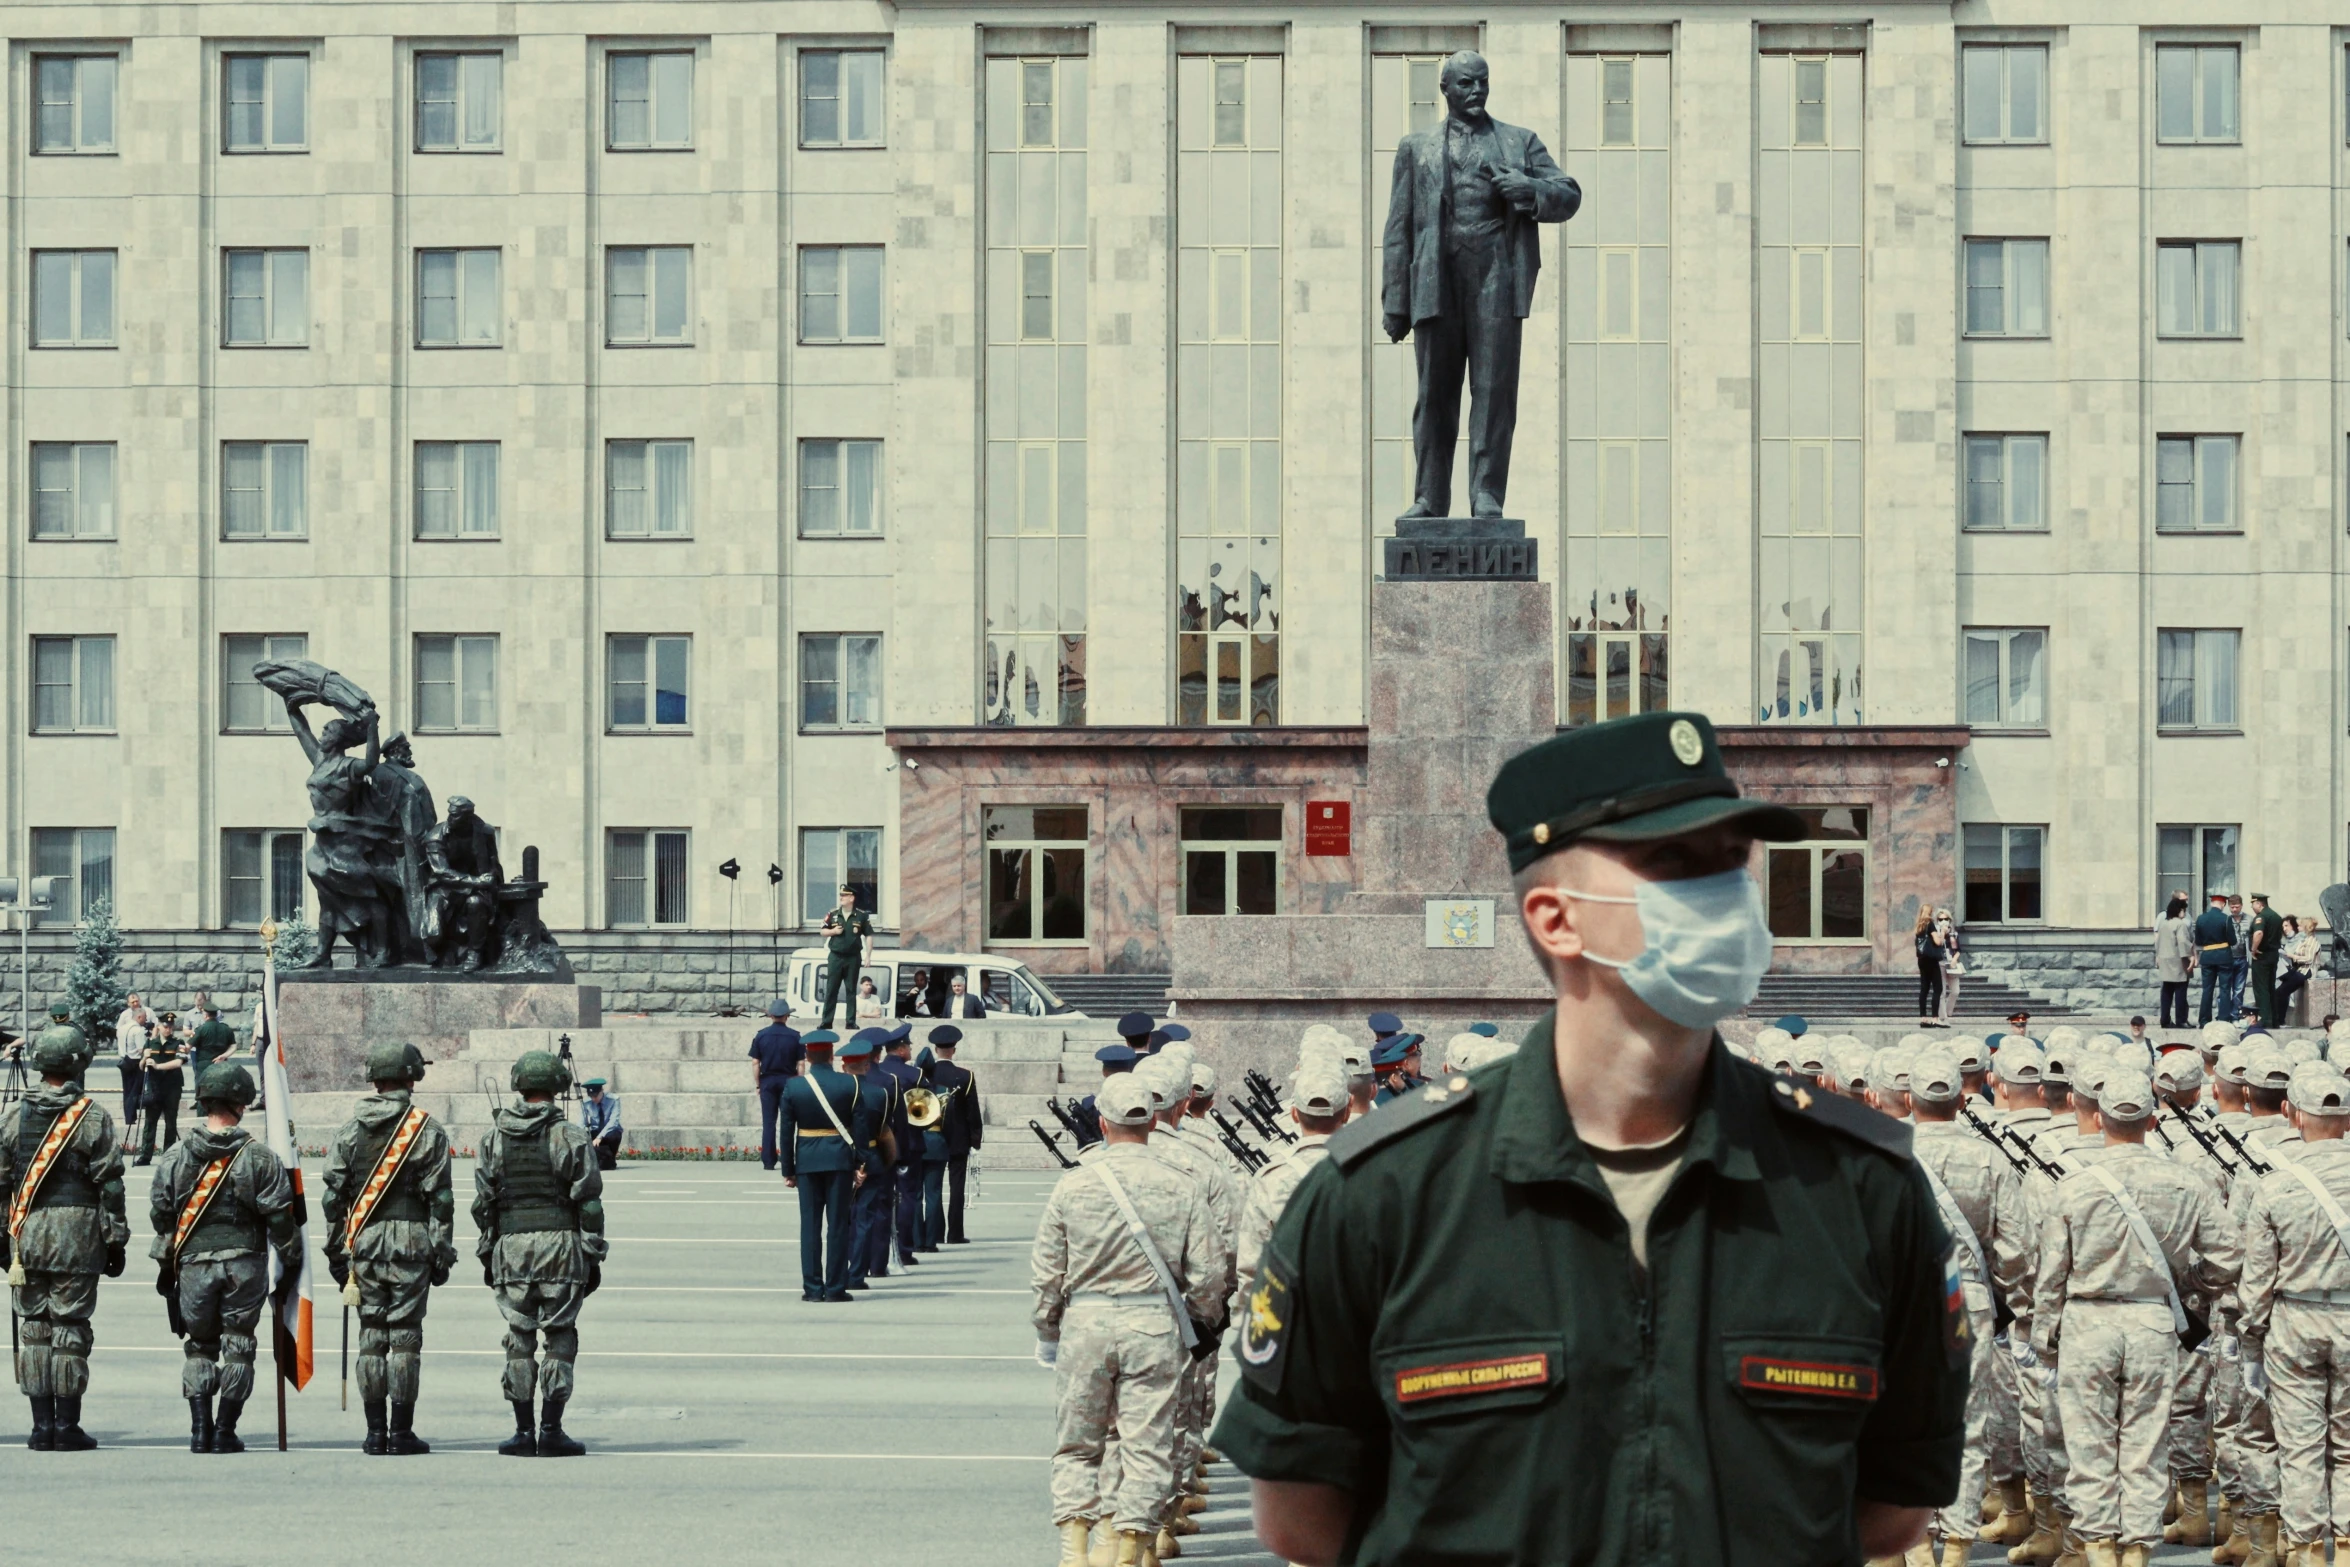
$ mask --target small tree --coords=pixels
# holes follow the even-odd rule
[[[89,909],[76,934],[75,954],[67,976],[67,1003],[73,1023],[93,1042],[107,1037],[128,1000],[121,972],[122,934],[109,900],[101,899]]]
[[[270,949],[273,965],[280,974],[308,963],[315,957],[318,949],[318,940],[316,930],[298,912],[276,922],[275,939]]]

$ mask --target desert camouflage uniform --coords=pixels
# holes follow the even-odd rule
[[[1213,1188],[1209,1203],[1226,1264],[1218,1307],[1208,1320],[1215,1324],[1228,1322],[1237,1283],[1237,1234],[1249,1194],[1249,1177],[1236,1164],[1202,1118],[1186,1116],[1179,1129],[1184,1146],[1196,1156]],[[1190,1474],[1206,1444],[1206,1435],[1215,1415],[1217,1377],[1223,1356],[1211,1353],[1187,1367],[1184,1389],[1179,1401],[1180,1418],[1176,1473],[1179,1481]],[[1164,1136],[1164,1131],[1152,1134],[1154,1142]]]
[[[90,1321],[109,1250],[126,1247],[130,1233],[125,1211],[123,1153],[115,1124],[102,1104],[92,1103],[47,1177],[11,1249],[25,1280],[13,1292],[21,1333],[18,1386],[29,1398],[79,1399],[86,1389],[92,1336]],[[72,1103],[85,1097],[78,1081],[55,1086],[42,1082],[29,1088],[13,1116],[0,1118],[0,1213],[4,1211],[51,1125]]]
[[[413,1407],[418,1395],[423,1321],[434,1276],[445,1280],[456,1259],[453,1235],[454,1210],[448,1137],[439,1123],[428,1117],[394,1181],[347,1255],[360,1295],[357,1376],[363,1399]],[[376,1157],[410,1107],[411,1091],[401,1089],[364,1096],[332,1145],[324,1178],[325,1252],[331,1264],[345,1259],[343,1223],[375,1166]]]
[[[1960,1234],[1949,1208],[1975,1240],[1973,1249],[1960,1237],[1957,1252],[1971,1335],[1971,1371],[1965,1418],[1965,1439],[1957,1495],[1940,1513],[1939,1530],[1945,1540],[1973,1541],[1981,1526],[1980,1509],[1988,1471],[1991,1413],[1996,1390],[1992,1370],[1995,1317],[1991,1289],[1998,1269],[1994,1259],[2004,1229],[2022,1233],[2021,1213],[2002,1215],[1999,1205],[2003,1171],[2013,1172],[2002,1154],[1960,1121],[1916,1121],[1913,1152],[1936,1182],[1937,1209],[1955,1239]]]
[[[149,1253],[159,1263],[169,1259],[181,1212],[207,1166],[219,1158],[234,1156],[223,1181],[177,1257],[179,1305],[185,1328],[182,1394],[190,1398],[220,1397],[241,1406],[252,1394],[257,1346],[256,1331],[267,1299],[269,1251],[274,1243],[288,1272],[300,1269],[292,1183],[277,1155],[239,1127],[220,1132],[201,1125],[160,1156],[150,1196],[150,1220],[156,1234]]]
[[[1157,1275],[1141,1251],[1097,1168],[1111,1169],[1178,1283],[1190,1316],[1205,1323],[1218,1313],[1227,1282],[1226,1252],[1198,1178],[1158,1155],[1156,1132],[1147,1145],[1101,1144],[1090,1147],[1080,1168],[1063,1173],[1046,1205],[1032,1251],[1033,1319],[1040,1341],[1057,1344],[1058,1433],[1052,1468],[1053,1521],[1112,1518],[1117,1531],[1155,1532],[1176,1484],[1173,1466],[1175,1403],[1190,1358]],[[1113,1493],[1104,1485],[1103,1446],[1115,1430],[1122,1460]]]
[[[2040,1265],[2041,1223],[2053,1198],[2054,1184],[2036,1169],[2016,1170],[2011,1167],[2002,1178],[2001,1209],[2021,1215],[2016,1243],[1994,1261],[2000,1287],[2016,1317],[2009,1330],[2011,1345],[2030,1345]],[[2051,1367],[2045,1363],[2015,1371],[2018,1384],[2018,1442],[2023,1470],[2036,1497],[2061,1497],[2064,1466],[2060,1426],[2047,1385]],[[2054,1125],[2049,1111],[2038,1105],[2009,1111],[2003,1123],[2029,1142]],[[2050,1436],[2056,1436],[2056,1450],[2050,1451]]]
[[[1246,1312],[1248,1295],[1264,1247],[1277,1220],[1304,1179],[1327,1158],[1328,1134],[1306,1133],[1252,1177],[1236,1235],[1235,1260],[1237,1311]]]
[[[2267,1176],[2241,1180],[2244,1262],[2238,1293],[2244,1358],[2262,1357],[2270,1385],[2267,1405],[2278,1450],[2283,1531],[2297,1545],[2350,1533],[2350,1480],[2336,1477],[2350,1462],[2350,1258],[2328,1215],[2296,1174],[2281,1167]],[[2295,1145],[2290,1157],[2318,1180],[2337,1203],[2350,1207],[2350,1142],[2333,1139]]]
[[[478,1232],[477,1254],[483,1261],[507,1326],[503,1394],[510,1402],[528,1403],[536,1393],[549,1400],[567,1401],[572,1394],[578,1339],[576,1320],[584,1300],[591,1266],[599,1266],[609,1249],[602,1231],[601,1174],[587,1132],[566,1120],[559,1102],[502,1107],[481,1142],[471,1213]],[[534,1365],[539,1335],[544,1334],[545,1358]]]
[[[2281,1480],[2278,1441],[2270,1402],[2244,1386],[2240,1356],[2227,1362],[2232,1406],[2225,1430],[2234,1456],[2237,1512],[2252,1516],[2276,1515],[2281,1512]],[[2259,1114],[2249,1111],[2222,1113],[2256,1159],[2274,1166],[2300,1151],[2300,1136],[2281,1114]],[[2240,1230],[2250,1198],[2261,1182],[2256,1178],[2235,1182],[2230,1195],[2230,1210]],[[2223,1321],[2237,1324],[2241,1311],[2238,1293],[2232,1290],[2224,1298]],[[2215,1439],[2221,1434],[2215,1417]]]

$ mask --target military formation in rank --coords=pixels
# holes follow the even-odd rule
[[[1914,1148],[1949,1233],[1968,1312],[1972,1368],[1961,1491],[1936,1520],[1940,1567],[1959,1567],[1977,1541],[2001,1544],[2018,1567],[2120,1567],[2147,1562],[2157,1544],[2208,1546],[2215,1565],[2307,1567],[2350,1561],[2350,1126],[2350,1082],[2328,1056],[2350,1060],[2350,1025],[2334,1023],[2330,1042],[2209,1023],[2191,1044],[2057,1028],[2036,1040],[2019,1013],[2006,1034],[1946,1045],[1919,1034],[1877,1051],[1848,1036],[1812,1038],[1794,1018],[1757,1036],[1755,1057],[1813,1094],[1847,1096],[1914,1123]]]
[[[1099,1090],[1059,1114],[1079,1145],[1046,1205],[1031,1255],[1038,1360],[1056,1371],[1058,1436],[1052,1462],[1052,1521],[1061,1539],[1061,1567],[1133,1567],[1179,1556],[1206,1502],[1207,1433],[1217,1407],[1218,1352],[1236,1301],[1245,1302],[1265,1244],[1290,1197],[1327,1155],[1328,1138],[1351,1117],[1419,1087],[1423,1039],[1387,1012],[1372,1015],[1369,1044],[1318,1023],[1306,1030],[1275,1120],[1234,1098],[1271,1147],[1258,1147],[1216,1109],[1217,1071],[1194,1057],[1186,1030],[1135,1011],[1118,1021],[1123,1043],[1096,1052],[1104,1077]],[[1449,1042],[1444,1065],[1453,1074],[1515,1052],[1488,1024]],[[1058,1140],[1038,1126],[1038,1135],[1059,1155]]]

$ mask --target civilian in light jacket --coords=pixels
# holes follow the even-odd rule
[[[2195,945],[2187,916],[2187,899],[2174,895],[2155,927],[2155,962],[2160,990],[2160,1026],[2164,1028],[2184,1028],[2188,1026],[2188,987],[2194,964]]]

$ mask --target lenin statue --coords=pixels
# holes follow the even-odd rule
[[[1382,307],[1390,341],[1414,335],[1419,387],[1413,419],[1416,491],[1406,519],[1450,516],[1451,482],[1464,370],[1470,392],[1470,515],[1483,520],[1503,517],[1514,428],[1523,320],[1529,313],[1540,260],[1536,223],[1566,221],[1576,213],[1582,196],[1575,180],[1561,171],[1533,131],[1493,120],[1486,111],[1490,70],[1479,54],[1461,51],[1444,60],[1439,79],[1449,114],[1438,127],[1407,135],[1397,150],[1384,241]]]

